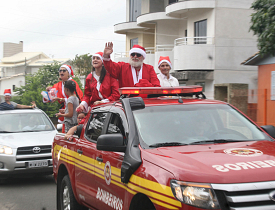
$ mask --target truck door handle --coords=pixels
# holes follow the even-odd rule
[[[100,162],[103,162],[103,158],[97,157],[96,156],[96,160]]]
[[[77,151],[79,154],[83,154],[83,151],[79,149],[77,149]]]

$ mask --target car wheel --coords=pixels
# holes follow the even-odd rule
[[[63,179],[61,183],[60,196],[60,200],[61,210],[86,210],[89,209],[85,207],[80,205],[77,201],[74,195],[69,177],[67,174]]]

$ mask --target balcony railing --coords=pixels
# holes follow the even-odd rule
[[[155,52],[155,48],[153,47],[148,47],[144,49],[146,50],[146,54],[154,54]]]
[[[157,52],[164,51],[172,51],[174,47],[174,45],[156,45],[156,50]]]
[[[172,51],[174,47],[174,45],[156,45],[156,47],[147,47],[145,48],[146,52],[146,54],[155,54],[155,52],[166,51]],[[125,52],[115,52],[114,54],[114,58],[122,58],[129,57],[129,51]]]
[[[203,44],[214,44],[214,37],[185,37],[181,38],[175,39],[174,44],[176,46],[186,45]]]

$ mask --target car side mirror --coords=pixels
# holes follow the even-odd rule
[[[109,151],[118,152],[125,152],[126,148],[126,147],[124,144],[124,139],[122,134],[102,134],[104,135],[100,135],[97,140],[97,150]]]
[[[260,127],[262,128],[262,129],[268,133],[271,137],[275,139],[275,127],[272,125],[265,125]]]
[[[77,130],[75,132],[76,135],[80,138],[81,133],[83,128],[83,124],[81,124],[77,126]]]

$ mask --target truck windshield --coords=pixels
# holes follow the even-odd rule
[[[48,118],[42,113],[20,113],[14,114],[8,113],[10,114],[1,114],[0,117],[1,118],[0,125],[0,133],[12,133],[17,132],[15,133],[22,132],[36,132],[54,130],[53,126],[52,125]]]
[[[134,116],[138,130],[143,141],[148,145],[155,145],[159,143],[169,144],[169,142],[178,142],[182,144],[211,143],[221,143],[239,141],[246,141],[271,139],[259,129],[251,122],[236,110],[225,104],[190,104],[188,105],[151,106],[141,110],[134,111]]]

